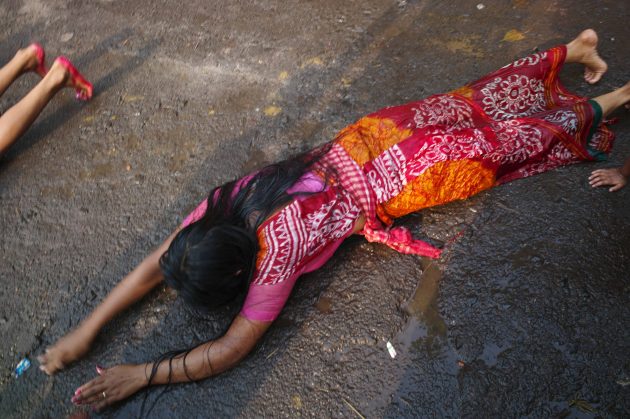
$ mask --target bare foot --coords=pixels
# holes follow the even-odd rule
[[[585,65],[584,77],[587,82],[591,84],[598,82],[607,70],[607,63],[599,56],[597,51],[598,37],[595,31],[591,29],[587,29],[582,32],[572,41],[567,46],[567,60],[570,62],[578,62]]]
[[[49,73],[60,86],[74,88],[76,92],[76,98],[80,100],[88,100],[92,97],[93,87],[91,83],[85,79],[68,59],[64,57],[57,57],[50,69]]]
[[[57,341],[53,346],[46,349],[44,354],[37,357],[40,364],[40,370],[44,371],[46,374],[51,375],[64,368],[72,362],[77,360],[87,353],[94,338],[93,336],[78,328]]]
[[[22,73],[31,72],[35,72],[42,77],[46,76],[47,70],[45,66],[45,53],[43,48],[38,43],[34,43],[25,48],[18,50],[15,57],[22,63]]]

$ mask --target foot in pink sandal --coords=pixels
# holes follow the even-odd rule
[[[93,87],[91,83],[84,78],[74,66],[66,57],[61,56],[56,58],[55,62],[57,62],[65,68],[68,72],[70,76],[70,83],[76,90],[76,98],[79,100],[89,100],[92,96],[93,91]]]
[[[34,71],[43,78],[46,74],[48,70],[45,65],[45,52],[43,48],[39,43],[33,43],[29,46],[34,49],[36,53],[37,59],[37,66]]]

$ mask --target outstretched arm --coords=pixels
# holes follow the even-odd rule
[[[52,374],[63,368],[70,363],[82,357],[89,349],[94,339],[102,328],[114,317],[144,296],[161,282],[163,278],[159,265],[159,260],[161,256],[167,249],[179,229],[172,234],[153,252],[148,256],[111,291],[105,299],[76,329],[69,333],[59,340],[51,347],[47,348],[45,353],[37,358],[41,364],[39,368],[48,374]]]
[[[608,191],[612,192],[616,191],[624,187],[630,177],[630,158],[628,158],[622,167],[606,169],[600,169],[593,171],[589,178],[589,182],[592,187],[611,186]]]
[[[176,356],[170,363],[166,360],[157,366],[157,371],[150,384],[156,385],[200,380],[220,373],[234,366],[246,356],[254,347],[260,338],[270,326],[271,322],[252,321],[242,316],[238,315],[224,336],[216,340],[207,342],[194,348],[190,352]],[[97,367],[98,377],[78,388],[72,400],[76,404],[88,404],[98,410],[110,404],[128,397],[148,385],[153,363],[132,365],[121,365],[110,368]]]

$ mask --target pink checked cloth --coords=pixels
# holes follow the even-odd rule
[[[340,144],[334,144],[329,151],[318,164],[323,169],[328,166],[336,170],[336,179],[342,188],[352,195],[366,217],[366,223],[361,233],[368,241],[384,244],[400,253],[409,254],[438,258],[442,251],[423,241],[413,238],[410,231],[404,227],[385,227],[376,216],[376,196],[369,184],[366,175]]]

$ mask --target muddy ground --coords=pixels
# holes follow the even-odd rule
[[[16,380],[10,374],[23,355],[35,356],[79,322],[129,270],[166,236],[213,186],[331,139],[338,130],[370,111],[452,89],[528,53],[570,40],[586,26],[600,32],[602,54],[611,68],[596,87],[581,82],[579,66],[568,66],[562,75],[566,85],[583,95],[595,96],[629,81],[630,5],[625,1],[578,2],[567,0],[539,0],[481,1],[328,0],[324,1],[77,1],[5,0],[0,3],[0,60],[7,61],[17,48],[38,39],[52,57],[67,54],[94,83],[96,95],[89,104],[76,103],[70,90],[59,94],[14,149],[0,160],[0,417],[64,417],[82,411],[69,402],[75,387],[94,377],[94,365],[145,361],[171,349],[188,347],[220,334],[235,308],[202,317],[190,312],[169,290],[161,289],[104,329],[88,356],[52,378],[33,368]],[[155,387],[101,413],[106,417],[136,417],[146,396],[151,417],[355,417],[492,417],[630,417],[630,187],[614,194],[587,186],[590,170],[619,163],[630,154],[630,115],[621,111],[617,141],[609,163],[580,164],[505,185],[461,202],[429,210],[402,220],[419,235],[447,247],[442,259],[431,263],[352,237],[323,269],[302,279],[282,315],[252,354],[239,366],[217,378],[175,387],[165,393]],[[0,100],[4,111],[38,81],[36,75],[23,76]],[[385,347],[390,340],[399,355],[392,360]]]

